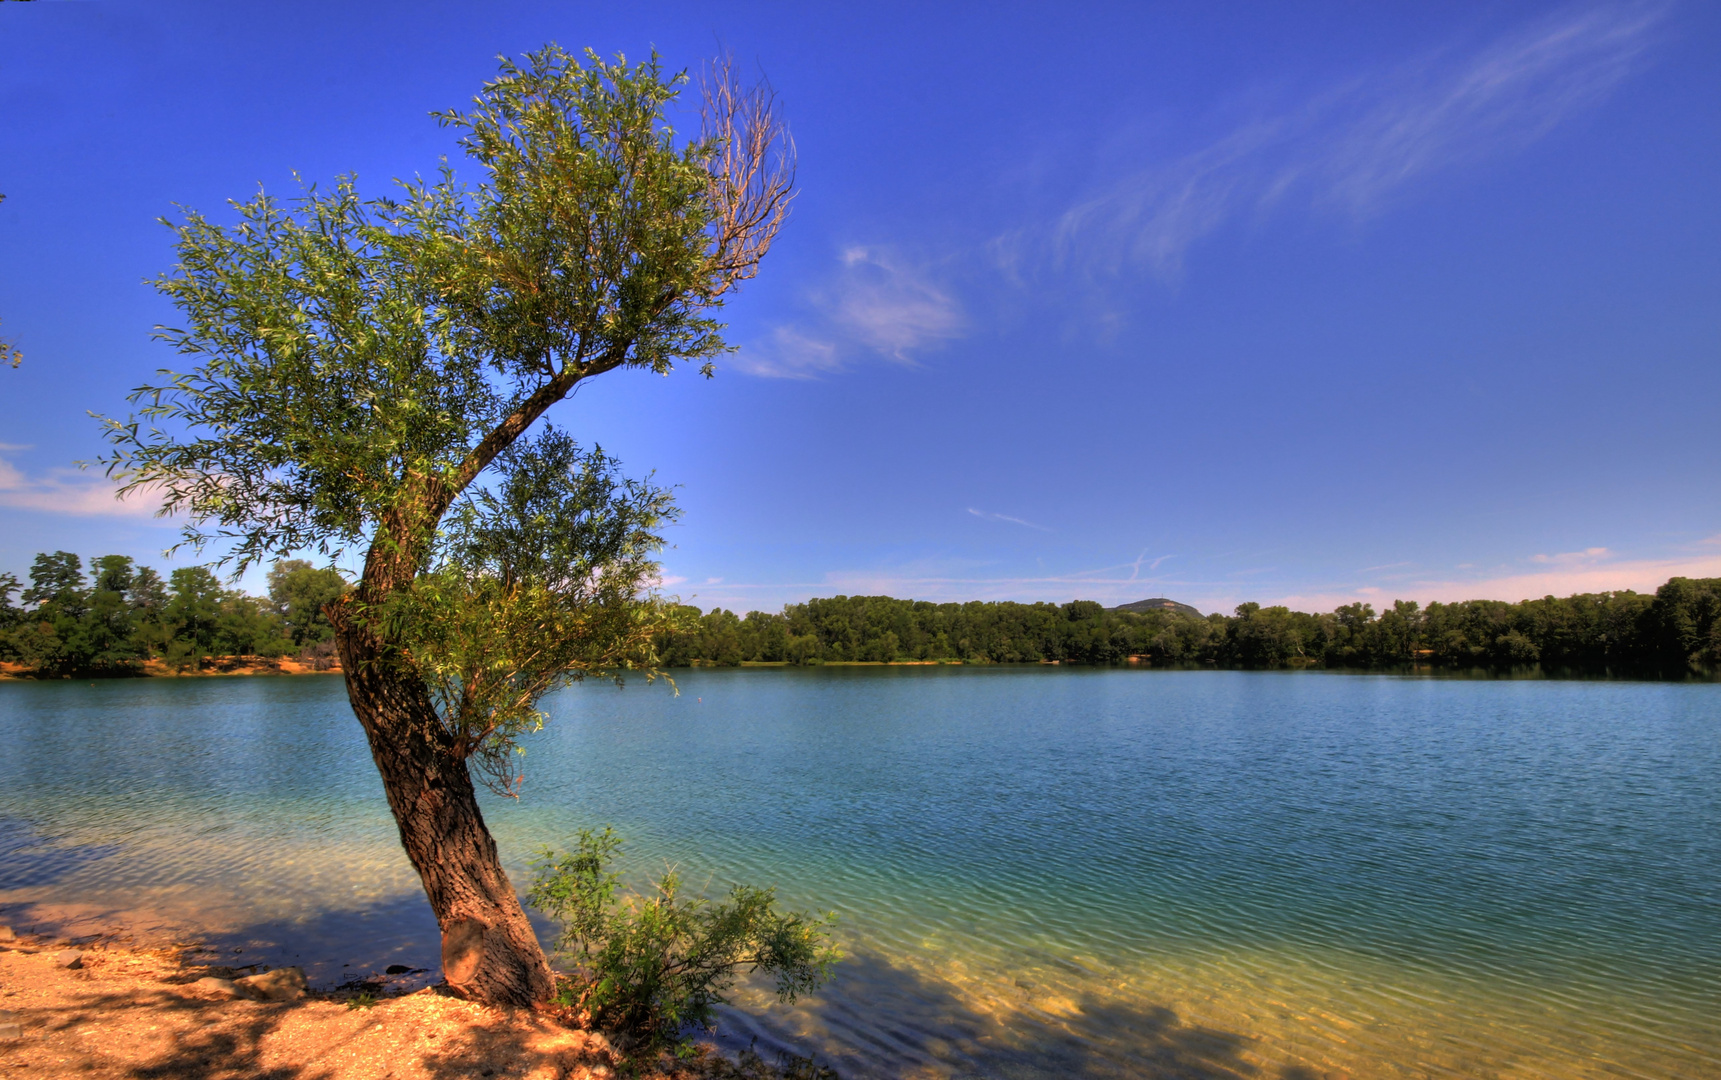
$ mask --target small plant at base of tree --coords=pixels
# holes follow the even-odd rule
[[[775,977],[777,997],[788,1004],[823,985],[841,955],[829,938],[834,913],[822,917],[779,910],[774,890],[735,885],[724,902],[685,898],[673,869],[656,882],[648,895],[619,898],[619,876],[608,869],[622,843],[608,826],[601,832],[579,831],[575,851],[561,856],[546,847],[532,864],[534,879],[527,902],[562,925],[553,953],[576,966],[573,974],[559,983],[558,1002],[587,1013],[595,1025],[628,1038],[637,1052],[670,1049],[683,1056],[692,1051],[685,1030],[710,1025],[714,1007],[725,1002],[741,973],[763,972]]]

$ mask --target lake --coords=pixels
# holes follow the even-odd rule
[[[846,960],[830,988],[790,1009],[752,991],[722,1017],[723,1044],[816,1052],[848,1076],[1315,1078],[1320,1076],[1657,1077],[1721,1074],[1721,685],[1204,671],[900,667],[684,671],[668,686],[587,684],[554,696],[547,731],[530,739],[521,800],[487,799],[486,812],[518,884],[537,845],[565,845],[576,827],[612,823],[628,842],[624,865],[633,881],[675,864],[687,885],[721,893],[731,881],[776,885],[791,906],[835,911]],[[311,676],[0,684],[0,921],[77,933],[123,926],[143,935],[194,935],[247,962],[300,963],[324,986],[392,964],[435,965],[436,928],[403,856],[340,678]]]

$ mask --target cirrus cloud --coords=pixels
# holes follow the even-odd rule
[[[1293,203],[1361,218],[1373,215],[1402,190],[1421,178],[1523,148],[1546,135],[1566,119],[1599,103],[1643,64],[1655,28],[1667,11],[1666,3],[1593,3],[1569,7],[1468,51],[1446,48],[1346,80],[1278,112],[1251,120],[1192,152],[1098,186],[1067,209],[1041,241],[1055,266],[1113,272],[1139,264],[1168,282],[1180,279],[1188,249],[1232,220],[1263,215]],[[994,243],[1001,261],[1018,264],[1027,236],[1007,236]]]
[[[118,485],[105,477],[76,469],[57,468],[35,476],[28,475],[6,459],[0,458],[0,507],[79,516],[159,517],[161,501],[142,491],[122,500],[118,494]]]
[[[914,367],[917,354],[964,335],[968,324],[963,308],[950,289],[939,283],[933,269],[884,248],[857,246],[842,251],[829,280],[807,296],[812,317],[801,324],[781,324],[739,350],[729,363],[743,373],[765,377],[806,379],[845,370],[860,357],[870,355]]]

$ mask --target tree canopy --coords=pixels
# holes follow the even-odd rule
[[[189,520],[183,540],[239,568],[306,549],[328,557],[370,543],[356,609],[387,630],[430,684],[455,744],[487,763],[537,717],[530,704],[561,677],[649,667],[653,609],[638,600],[653,579],[659,526],[675,512],[665,491],[620,477],[616,461],[551,429],[525,447],[514,442],[582,380],[624,366],[666,374],[680,361],[709,362],[725,349],[714,314],[735,284],[751,275],[788,208],[791,151],[766,94],[741,92],[725,67],[712,73],[702,131],[686,140],[663,120],[687,77],[667,74],[656,55],[642,63],[575,57],[552,45],[502,67],[469,108],[436,113],[483,176],[467,187],[446,163],[433,179],[403,181],[389,198],[362,199],[353,176],[282,199],[266,193],[232,205],[238,221],[224,225],[194,210],[175,223],[179,265],[156,282],[184,320],[157,333],[194,365],[134,391],[135,416],[105,421],[114,450],[105,463],[127,490],[152,489]]]

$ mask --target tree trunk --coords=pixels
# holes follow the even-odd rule
[[[365,732],[407,855],[420,876],[441,930],[443,974],[450,988],[470,999],[491,1004],[529,1005],[547,1000],[555,987],[550,967],[498,857],[496,845],[484,822],[466,763],[455,753],[421,679],[392,658],[370,629],[357,623],[347,605],[337,601],[326,609],[333,623],[350,702]]]

